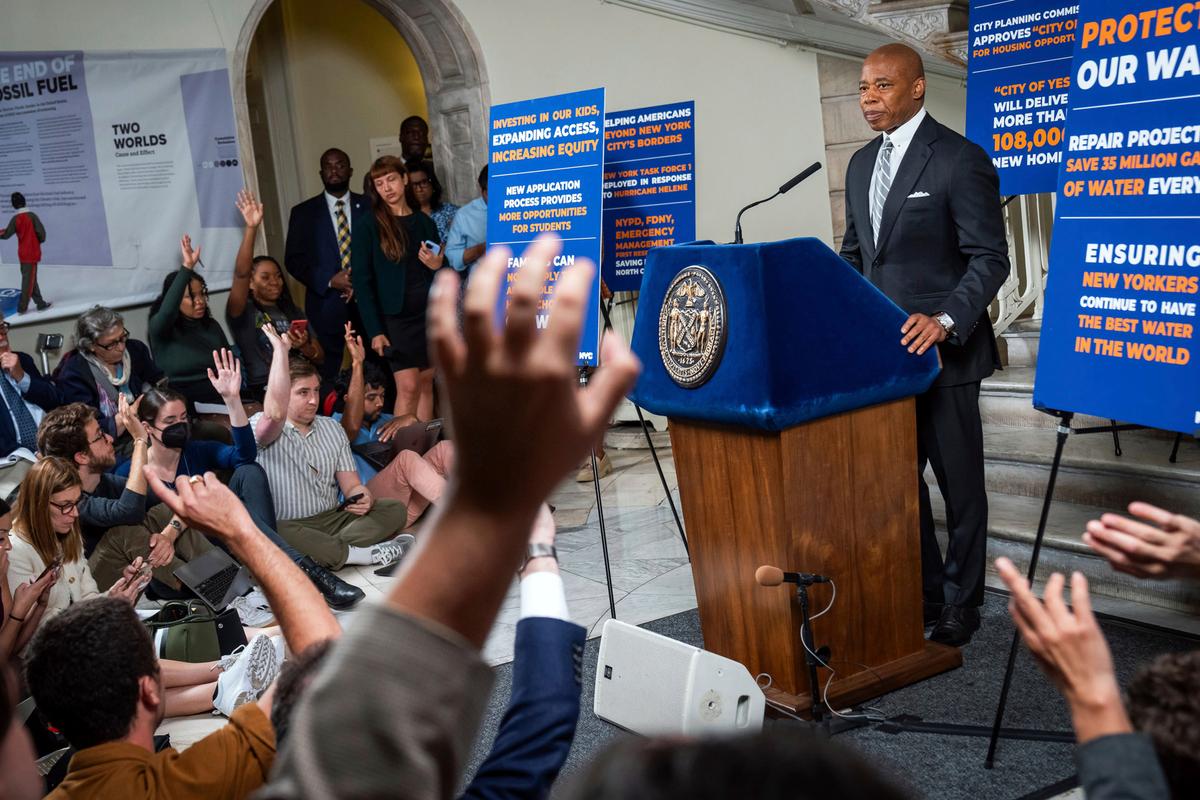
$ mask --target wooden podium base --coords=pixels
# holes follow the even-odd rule
[[[845,707],[962,665],[960,651],[925,641],[923,630],[914,401],[908,398],[812,421],[778,433],[672,419],[670,430],[690,548],[701,625],[706,649],[743,663],[752,675],[769,674],[772,685],[767,698],[796,714],[810,708],[807,668],[799,635],[801,616],[794,586],[761,587],[754,579],[759,565],[828,576],[836,582],[837,597],[830,609],[813,622],[814,643],[831,648],[831,664],[837,672],[828,700],[836,707]],[[817,615],[833,599],[829,583],[810,587],[810,614]],[[822,686],[830,673],[822,667],[817,674]]]

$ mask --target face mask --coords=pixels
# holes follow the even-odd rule
[[[163,445],[169,448],[176,449],[181,449],[186,446],[190,438],[190,421],[182,421],[170,425],[161,430],[161,440]]]

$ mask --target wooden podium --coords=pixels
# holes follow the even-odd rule
[[[815,646],[828,645],[836,673],[827,697],[835,708],[853,704],[961,665],[960,651],[923,639],[914,395],[926,389],[939,371],[934,353],[913,357],[898,345],[905,314],[820,242],[809,239],[750,246],[697,244],[657,249],[649,253],[633,342],[645,369],[633,399],[648,410],[668,416],[705,648],[743,663],[753,675],[771,675],[768,700],[797,714],[811,707],[808,673],[800,637],[801,612],[793,584],[765,588],[755,581],[755,569],[764,564],[833,578],[837,601],[812,624]],[[819,285],[823,299],[800,316],[785,303],[788,297],[809,295]],[[830,603],[830,584],[810,587],[810,613],[815,615]],[[702,368],[705,348],[714,354],[709,373],[694,388],[677,382]],[[713,346],[714,324],[724,324],[723,354]],[[694,272],[701,265],[716,288]],[[819,669],[820,692],[830,672]],[[857,317],[865,323],[847,328],[846,321]],[[680,315],[692,325],[681,333]],[[796,341],[812,349],[797,353]]]

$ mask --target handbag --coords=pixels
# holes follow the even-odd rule
[[[195,663],[214,661],[248,643],[237,611],[231,608],[217,614],[201,601],[171,601],[165,604],[160,611],[144,621],[152,634],[155,652],[159,658]]]

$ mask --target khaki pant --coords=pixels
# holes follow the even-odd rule
[[[405,503],[407,509],[406,526],[413,526],[430,505],[439,501],[445,489],[448,475],[452,467],[454,454],[451,442],[442,440],[422,456],[411,450],[404,450],[397,454],[387,466],[368,481],[367,487],[375,497],[393,499]]]
[[[358,516],[347,511],[331,510],[306,518],[278,521],[278,532],[286,542],[321,566],[337,570],[346,564],[349,546],[367,547],[393,537],[404,528],[407,514],[405,504],[396,500],[378,499],[369,514]]]
[[[89,567],[100,591],[106,591],[120,578],[124,569],[138,556],[147,558],[150,552],[149,543],[150,536],[163,530],[172,515],[170,509],[164,504],[159,504],[150,510],[141,524],[111,527],[99,541],[88,560]],[[174,589],[181,589],[182,585],[172,572],[184,564],[215,546],[200,533],[186,528],[175,543],[175,558],[168,564],[153,570],[153,577]]]

